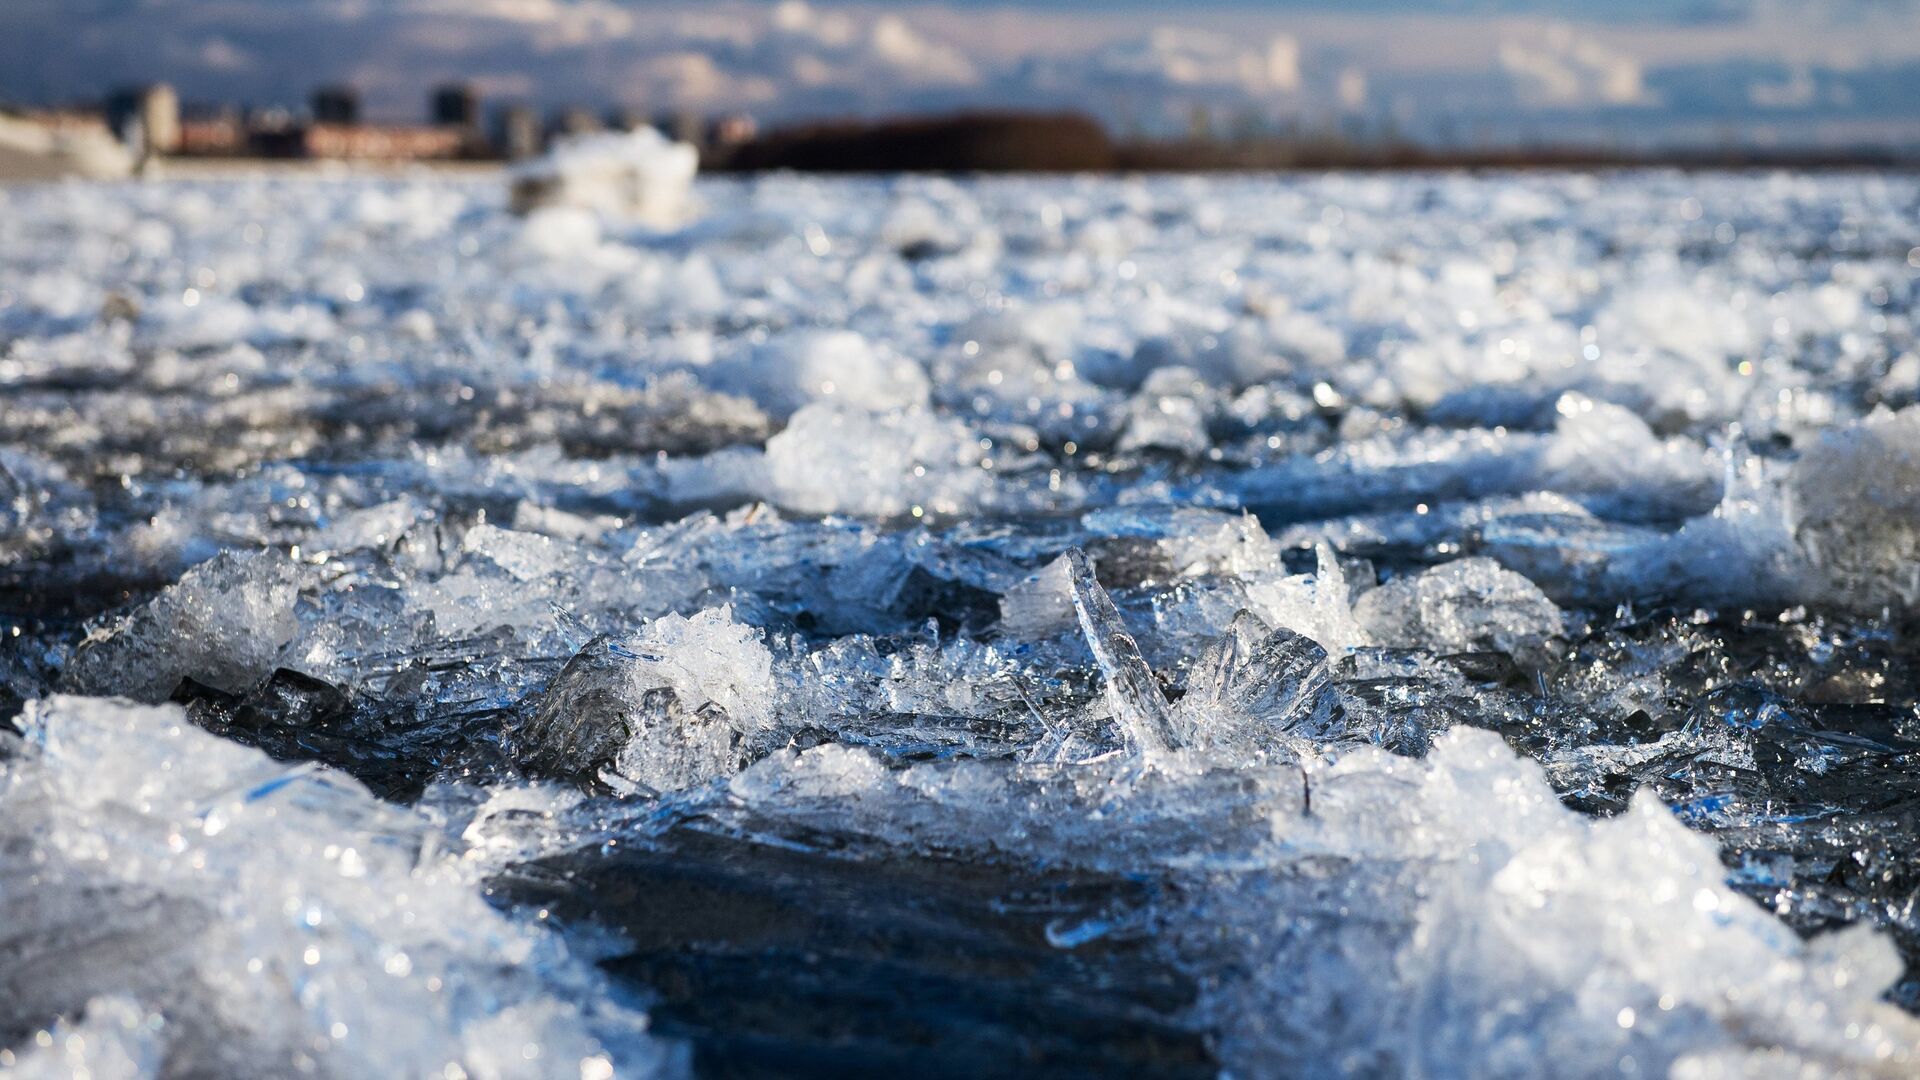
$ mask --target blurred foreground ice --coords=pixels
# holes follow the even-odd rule
[[[495,180],[264,180],[0,191],[0,715],[13,716],[0,762],[0,1061],[31,1075],[599,1076],[705,1073],[1905,1076],[1920,1070],[1920,736],[1912,630],[1920,588],[1920,362],[1911,314],[1920,267],[1920,184],[1908,177],[1605,177],[701,182],[699,220],[677,221],[686,195],[590,190],[516,217]]]
[[[521,214],[548,214],[546,228],[552,230],[554,221],[584,222],[583,228],[594,228],[592,217],[558,217],[569,210],[599,213],[617,219],[670,227],[681,223],[688,214],[687,202],[698,164],[697,150],[690,144],[671,142],[650,126],[631,131],[582,134],[561,140],[547,156],[514,168],[511,192],[513,209]]]

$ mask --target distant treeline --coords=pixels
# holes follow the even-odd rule
[[[1435,148],[1400,139],[1358,141],[1327,135],[1209,139],[1115,140],[1091,117],[1069,113],[967,113],[947,116],[819,124],[779,129],[714,154],[709,167],[737,171],[787,170],[843,173],[954,172],[1252,171],[1349,169],[1408,170],[1464,168],[1603,168],[1649,166],[1692,168],[1883,168],[1920,166],[1920,157],[1877,148],[1798,150],[1734,147],[1640,151],[1615,148],[1574,146]]]

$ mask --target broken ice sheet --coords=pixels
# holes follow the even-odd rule
[[[550,935],[489,908],[461,863],[458,843],[416,812],[377,801],[346,777],[310,766],[287,766],[193,728],[178,709],[62,696],[28,706],[0,797],[9,845],[37,853],[0,870],[11,926],[0,1016],[9,1044],[64,1014],[104,1027],[119,1006],[88,1005],[106,995],[158,1010],[165,1020],[150,1039],[117,1040],[127,1051],[161,1059],[161,1074],[365,1076],[398,1070],[419,1076],[459,1067],[472,1075],[544,1077],[561,1061],[569,1072],[594,1059],[618,1060],[637,1073],[672,1065],[676,1053],[645,1034],[645,1018],[608,1001],[591,968]],[[522,1050],[530,1044],[549,1055],[546,1067]]]
[[[1287,628],[1269,628],[1252,614],[1243,612],[1220,638],[1200,655],[1189,675],[1177,712],[1177,721],[1184,730],[1182,744],[1213,749],[1228,760],[1253,761],[1273,753],[1292,758],[1306,746],[1295,730],[1310,723],[1324,706],[1323,695],[1330,678],[1328,653],[1312,640]]]
[[[1562,632],[1562,613],[1532,582],[1488,559],[1471,558],[1454,561],[1409,577],[1398,578],[1364,594],[1355,604],[1355,615],[1376,642],[1446,652],[1494,651],[1528,656]]]
[[[721,607],[686,617],[671,614],[648,624],[639,634],[623,642],[601,637],[587,644],[552,680],[534,716],[516,735],[518,761],[529,773],[577,780],[601,780],[623,788],[654,793],[677,790],[733,773],[758,749],[751,744],[773,723],[774,687],[771,657],[756,631],[734,621],[731,608]]]
[[[1204,994],[1198,1009],[1226,1033],[1225,1062],[1236,1071],[1340,1073],[1360,1059],[1392,1073],[1456,1067],[1532,1075],[1540,1041],[1560,1055],[1633,1056],[1658,1071],[1695,1057],[1775,1055],[1825,1070],[1877,1070],[1911,1062],[1920,1025],[1876,997],[1899,970],[1891,945],[1870,933],[1804,942],[1724,885],[1713,847],[1648,799],[1617,820],[1593,822],[1561,807],[1537,771],[1484,731],[1446,736],[1425,763],[1360,752],[1310,767],[1310,807],[1292,769],[1223,770],[1179,755],[1113,789],[1118,761],[1039,767],[983,762],[920,765],[893,771],[865,753],[830,746],[772,756],[746,771],[702,808],[741,829],[958,855],[1154,875],[1180,884],[1159,914],[1164,954],[1197,972],[1230,972]],[[1075,812],[1086,787],[1101,793],[1098,813]],[[1491,1028],[1484,1020],[1495,1001],[1509,1018]],[[1850,1037],[1826,1021],[1851,1016]]]
[[[297,627],[293,609],[300,578],[296,567],[273,553],[238,555],[228,553],[196,567],[140,609],[95,629],[77,648],[64,677],[72,689],[95,694],[120,695],[148,702],[164,701],[183,677],[232,693],[245,691],[269,674],[280,649],[292,639]]]
[[[454,1054],[471,1077],[597,1060],[582,1030],[626,1073],[627,990],[708,1062],[833,1070],[1231,1073],[1650,1074],[1911,1073],[1909,1022],[1875,1002],[1920,1008],[1916,925],[1913,518],[1915,181],[1898,175],[1567,174],[963,179],[685,178],[683,152],[624,138],[541,164],[564,204],[516,217],[496,176],[233,178],[7,190],[0,237],[0,711],[60,689],[181,702],[181,749],[123,735],[56,770],[28,747],[0,762],[17,842],[0,849],[9,911],[37,928],[6,1049],[32,1052],[34,1031],[93,1032],[133,1063],[276,1054],[347,1026],[337,1062],[391,1012],[413,1019],[400,1044]],[[277,787],[174,853],[164,823],[235,742]],[[325,982],[324,1000],[242,994],[248,956]],[[328,843],[351,850],[408,924],[326,876]],[[73,929],[94,935],[139,985],[111,985]],[[386,969],[390,946],[444,981],[438,996]],[[274,902],[289,887],[322,900],[319,928]],[[244,1005],[251,1042],[215,1025]],[[114,1034],[157,1014],[157,1042]],[[553,1033],[527,1066],[523,1029]],[[487,996],[514,1006],[476,1027]]]

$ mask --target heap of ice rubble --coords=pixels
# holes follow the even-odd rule
[[[547,206],[516,217],[490,182],[288,179],[0,190],[0,716],[0,1068],[25,1076],[600,1076],[866,1068],[1066,1075],[1908,1076],[1920,1068],[1920,692],[1911,645],[1920,575],[1920,183],[1901,177],[1697,176],[933,181],[703,180],[688,223],[690,163],[646,140],[579,145],[538,172]]]
[[[588,244],[599,227],[594,214],[663,227],[679,225],[688,214],[688,199],[698,166],[698,152],[692,145],[670,141],[650,126],[631,131],[577,134],[560,140],[548,155],[515,167],[511,190],[512,208],[518,213],[543,216],[533,234],[573,230]]]

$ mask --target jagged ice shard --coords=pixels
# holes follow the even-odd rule
[[[0,1073],[30,1077],[910,1075],[1905,1077],[1920,1068],[1920,681],[1914,665],[1920,517],[1920,183],[1907,176],[1690,174],[694,181],[685,153],[649,137],[580,143],[514,177],[266,178],[0,188],[0,1016]]]

